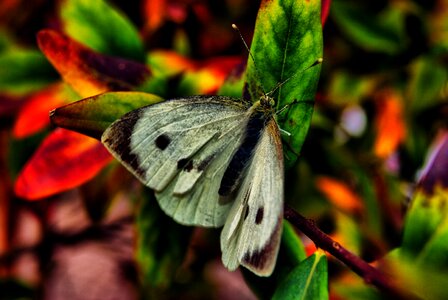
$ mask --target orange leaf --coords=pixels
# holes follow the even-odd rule
[[[191,88],[193,94],[211,94],[216,92],[221,87],[225,80],[231,72],[239,64],[243,61],[240,56],[228,56],[218,57],[203,61],[195,61],[180,55],[175,52],[159,50],[157,51],[151,52],[151,63],[154,69],[157,69],[164,74],[171,76],[183,72],[185,73],[184,79],[189,87]]]
[[[25,166],[19,175],[15,184],[15,193],[19,196],[29,200],[36,200],[63,191],[76,187],[94,177],[112,158],[101,143],[94,139],[65,129],[58,128],[48,136]]]
[[[382,93],[379,97],[376,119],[376,126],[377,134],[374,146],[374,153],[381,158],[386,158],[393,153],[406,137],[406,129],[403,114],[402,100],[397,94],[392,91],[387,91]]]
[[[146,32],[152,33],[161,26],[166,16],[166,0],[146,0],[142,3],[144,15],[144,19],[146,20],[144,30]]]
[[[362,201],[344,182],[325,176],[321,176],[316,179],[316,183],[317,187],[326,197],[330,202],[340,209],[347,212],[354,213],[358,213],[363,210],[363,205]]]
[[[165,75],[172,75],[177,74],[184,71],[190,71],[195,69],[195,63],[191,60],[173,51],[163,50],[156,50],[152,52],[151,51],[150,56],[151,64],[155,70],[156,68]]]
[[[190,79],[190,83],[191,82],[196,82],[197,87],[196,92],[198,94],[213,94],[217,92],[231,72],[231,71],[235,69],[237,65],[241,63],[241,57],[235,56],[231,56],[227,57],[219,57],[211,59],[201,63],[197,63],[196,70],[192,72],[187,74],[186,79]],[[190,84],[193,86],[194,84]]]
[[[15,138],[23,138],[31,135],[48,126],[50,121],[49,116],[49,111],[63,104],[66,102],[62,94],[63,90],[63,85],[52,85],[45,89],[30,96],[19,112],[13,128],[13,134]]]

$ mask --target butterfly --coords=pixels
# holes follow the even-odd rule
[[[248,93],[261,95],[256,102],[222,96],[194,96],[174,99],[147,106],[130,112],[110,125],[103,134],[101,140],[108,150],[132,173],[145,185],[154,190],[156,199],[164,212],[182,224],[209,227],[223,227],[220,239],[223,263],[231,272],[241,265],[260,276],[270,276],[275,266],[282,233],[284,190],[284,158],[279,126],[276,121],[276,101],[270,96],[284,84],[301,72],[297,72],[267,93],[261,85],[253,84]],[[254,64],[256,77],[260,78],[254,59],[237,26],[232,24],[240,36]],[[306,70],[322,62],[320,57]]]
[[[240,264],[260,276],[269,276],[274,268],[280,243],[282,230],[284,187],[284,172],[283,153],[280,131],[275,119],[275,100],[264,93],[254,104],[240,100],[222,96],[194,96],[169,100],[137,109],[126,114],[107,128],[102,136],[102,142],[111,153],[132,173],[145,185],[154,190],[156,198],[163,211],[181,224],[214,227],[224,226],[220,238],[223,264],[230,270],[235,270]]]

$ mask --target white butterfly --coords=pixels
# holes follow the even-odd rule
[[[157,199],[162,209],[180,223],[184,224],[214,227],[224,226],[221,237],[222,261],[229,270],[235,270],[240,264],[261,276],[269,276],[274,268],[281,238],[283,213],[284,179],[283,153],[279,129],[275,119],[274,99],[264,95],[254,104],[221,96],[196,96],[170,100],[134,110],[112,124],[102,135],[102,141],[113,155],[147,186],[154,190]]]

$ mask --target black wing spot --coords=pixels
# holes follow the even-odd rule
[[[259,207],[256,214],[255,222],[257,225],[261,224],[262,220],[263,220],[264,212],[264,207]]]
[[[170,143],[171,141],[171,140],[166,134],[162,134],[156,138],[155,143],[158,148],[162,150],[166,149]]]
[[[193,168],[193,161],[187,158],[182,158],[184,159],[180,159],[177,163],[177,168],[179,169],[183,169],[183,170],[188,172],[192,170]]]

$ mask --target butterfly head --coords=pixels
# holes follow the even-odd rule
[[[275,110],[275,100],[271,97],[265,94],[261,96],[259,101],[257,103],[256,108],[260,111],[268,114],[272,114]]]

